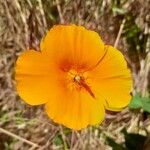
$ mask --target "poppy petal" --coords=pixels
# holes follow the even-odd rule
[[[77,91],[65,91],[65,93],[62,89],[58,91],[56,92],[58,92],[46,105],[46,111],[48,115],[53,121],[64,125],[67,127],[77,130],[79,130],[88,126],[89,125],[95,125],[102,122],[105,114],[104,107],[103,103],[99,100],[94,99],[84,91],[79,92]]]
[[[101,95],[102,95],[106,102],[106,109],[116,111],[120,111],[123,107],[127,106],[130,101],[131,97],[130,92],[131,92],[132,84],[131,74],[128,68],[127,69],[127,64],[121,52],[111,46],[106,45],[107,50],[106,54],[101,61],[97,67],[89,73],[89,78],[91,78],[93,82],[92,81],[94,89],[96,89],[96,93],[98,93]]]
[[[54,80],[56,80],[60,74],[57,69],[57,73],[59,74],[57,77],[56,71],[53,66],[52,68],[52,64],[47,57],[44,57],[43,59],[42,53],[34,50],[27,50],[21,54],[17,61],[15,70],[16,88],[19,94],[24,101],[31,105],[37,105],[46,103],[49,99],[49,93],[51,92],[52,88],[55,89],[57,88],[57,82],[54,83]]]
[[[93,67],[104,54],[105,50],[104,49],[104,44],[97,33],[93,31],[88,30],[81,26],[69,25],[63,26],[65,25],[58,25],[60,26],[55,26],[47,33],[46,37],[42,40],[41,44],[41,48],[42,52],[49,56],[55,63],[60,64],[61,64],[62,68],[68,69],[69,70],[71,68],[77,70],[84,70],[85,68],[89,68]]]

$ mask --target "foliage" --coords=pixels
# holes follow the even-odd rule
[[[130,103],[129,106],[130,109],[142,109],[146,112],[150,113],[150,98],[146,97],[141,97],[140,94],[135,95],[133,98],[132,98]]]

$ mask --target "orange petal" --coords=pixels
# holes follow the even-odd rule
[[[32,50],[28,50],[24,52],[23,52],[17,61],[15,71],[16,87],[19,94],[24,101],[31,105],[37,105],[42,104],[48,101],[49,99],[49,94],[50,94],[52,89],[56,89],[57,91],[57,81],[62,79],[60,79],[61,72],[57,72],[60,75],[56,75],[56,68],[51,66],[53,65],[47,57],[43,57],[42,53]],[[54,80],[56,80],[55,84],[54,81]]]
[[[76,129],[74,130],[79,130],[88,126],[89,125],[94,125],[102,122],[104,118],[104,106],[101,100],[94,99],[85,91],[80,91],[82,92],[76,91],[71,91],[59,89],[61,90],[57,91],[57,94],[53,95],[54,96],[46,105],[46,111],[48,115],[53,121],[64,125],[69,128]]]
[[[131,74],[128,68],[127,69],[127,64],[122,54],[116,49],[111,46],[106,46],[107,49],[108,47],[106,54],[100,62],[98,66],[93,70],[89,73],[89,78],[91,78],[93,84],[92,85],[96,92],[103,96],[106,102],[106,109],[110,110],[117,111],[128,105],[128,102],[129,104],[131,98],[130,94],[132,86],[132,83]]]
[[[61,66],[61,68],[68,70],[71,68],[72,69],[79,70],[83,70],[87,68],[93,67],[104,54],[105,50],[104,49],[104,44],[97,33],[93,31],[88,30],[81,26],[69,25],[57,25],[59,26],[54,26],[48,33],[44,39],[42,40],[41,45],[42,52],[49,56],[51,60],[52,60],[56,63]]]

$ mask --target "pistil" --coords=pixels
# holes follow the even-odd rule
[[[83,77],[79,75],[75,75],[74,79],[74,83],[75,82],[82,87],[94,98],[95,98],[95,96],[91,89],[88,85]]]

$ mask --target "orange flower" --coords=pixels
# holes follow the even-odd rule
[[[104,44],[99,36],[96,32],[87,30],[83,27],[74,25],[59,25],[53,27],[42,41],[40,47],[41,51],[40,52],[33,50],[27,50],[18,58],[16,66],[16,73],[17,91],[24,101],[31,105],[35,105],[46,104],[45,107],[48,116],[56,122],[73,129],[79,129],[84,128],[88,125],[94,125],[100,123],[104,119],[105,113],[105,109],[115,111],[119,111],[126,106],[127,106],[130,100],[130,92],[132,83],[131,76],[126,63],[121,52],[111,46]]]

